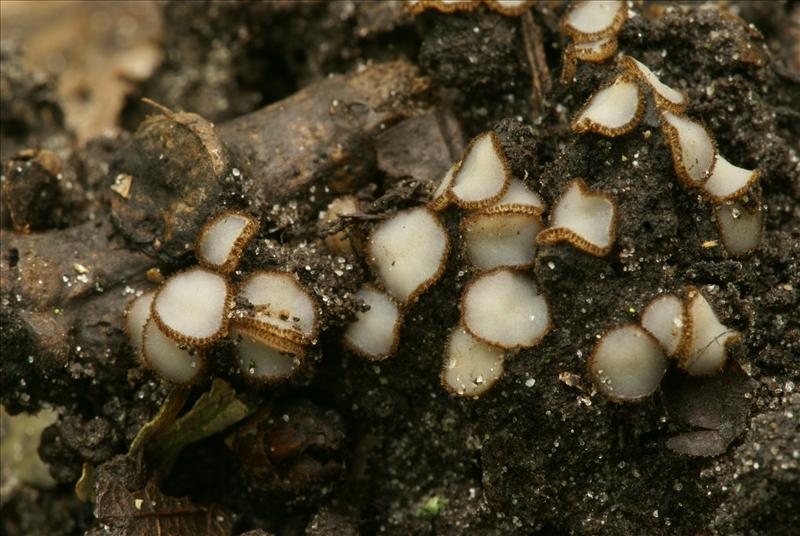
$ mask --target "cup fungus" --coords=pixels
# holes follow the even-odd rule
[[[237,293],[255,308],[246,319],[237,321],[241,324],[248,324],[259,330],[268,332],[280,338],[288,340],[300,345],[304,345],[314,340],[317,335],[319,310],[313,298],[299,282],[294,274],[277,271],[263,271],[252,274],[241,286]]]
[[[402,319],[401,311],[397,303],[387,294],[367,285],[358,291],[355,296],[369,306],[369,310],[356,313],[356,320],[349,325],[344,334],[343,339],[345,346],[354,352],[370,360],[382,360],[392,355],[397,347]]]
[[[492,207],[510,207],[527,209],[531,207],[539,210],[536,212],[541,212],[545,209],[545,204],[539,195],[530,190],[520,179],[512,178],[506,192]]]
[[[655,100],[657,104],[660,108],[668,110],[673,113],[682,113],[688,104],[688,98],[686,94],[671,87],[663,83],[647,66],[630,56],[624,56],[620,63],[630,72],[636,76],[652,89]]]
[[[684,334],[685,314],[683,302],[673,294],[663,294],[653,299],[644,309],[641,316],[641,326],[655,337],[662,346],[668,356],[673,356],[679,349]]]
[[[433,210],[440,211],[447,207],[451,201],[450,186],[454,176],[460,166],[460,162],[456,162],[450,167],[441,180],[434,192],[431,200],[428,206]]]
[[[762,213],[758,206],[750,208],[738,201],[720,204],[716,208],[716,219],[723,244],[730,255],[741,256],[749,254],[757,248],[761,240],[762,230]]]
[[[549,308],[546,298],[542,295],[533,279],[519,271],[504,268],[500,268],[476,276],[467,286],[462,297],[461,306],[461,314],[464,327],[474,336],[485,343],[499,348],[510,349],[535,346],[550,330],[551,322]]]
[[[465,151],[460,165],[454,175],[450,190],[454,202],[462,208],[473,209],[489,206],[501,198],[506,191],[511,178],[511,174],[507,159],[498,139],[494,132],[486,132],[473,139]]]
[[[258,230],[258,221],[245,214],[233,211],[227,211],[209,220],[200,231],[195,250],[196,255],[200,265],[208,269],[224,273],[232,272],[237,266],[245,247]]]
[[[616,36],[608,36],[596,40],[572,43],[566,46],[563,57],[562,66],[561,82],[565,84],[571,80],[575,73],[578,61],[587,61],[595,63],[599,63],[605,61],[611,57],[616,53],[618,46],[618,41]]]
[[[702,186],[712,174],[717,154],[715,143],[705,127],[701,124],[683,116],[676,115],[668,111],[663,111],[661,118],[662,128],[671,148],[675,171],[679,179],[686,185],[692,187]]]
[[[204,368],[204,360],[197,350],[189,348],[183,343],[178,342],[163,332],[152,316],[145,325],[142,336],[142,354],[145,364],[170,382],[183,385],[191,383],[200,375]]]
[[[637,126],[644,112],[644,106],[645,102],[638,83],[629,75],[623,74],[612,82],[598,90],[587,102],[577,115],[571,126],[573,131],[578,133],[595,132],[611,137],[622,135],[628,132]]]
[[[679,366],[690,375],[708,375],[715,374],[721,371],[727,359],[727,347],[740,338],[738,332],[729,329],[720,322],[714,310],[699,290],[694,288],[689,288],[686,309],[687,318],[686,325],[686,335],[679,351]]]
[[[661,346],[655,337],[639,326],[628,324],[614,329],[604,334],[596,345],[588,362],[589,373],[597,390],[613,401],[620,402],[631,402],[643,400],[654,393],[667,369],[667,359]]]
[[[156,294],[151,307],[153,318],[164,333],[177,342],[182,344],[203,345],[210,344],[226,334],[227,318],[232,299],[230,288],[225,277],[201,268],[196,267],[170,276]]]
[[[590,41],[617,34],[627,18],[627,11],[624,0],[584,0],[576,2],[571,6],[562,23],[563,30],[576,41]]]
[[[597,256],[606,255],[612,247],[615,237],[616,213],[615,205],[610,195],[604,192],[590,192],[582,180],[578,178],[571,181],[554,206],[548,228],[539,233],[536,241],[540,244],[554,244],[560,242],[568,242],[578,249]]]
[[[450,246],[449,236],[438,215],[427,208],[418,207],[397,212],[375,227],[369,239],[367,247],[367,259],[372,266],[387,292],[403,305],[413,301],[440,277],[444,270]]]
[[[156,292],[151,290],[134,299],[128,306],[125,312],[125,328],[130,340],[131,345],[135,350],[138,358],[142,359],[142,340],[144,328],[150,317],[151,305]]]
[[[251,326],[234,324],[231,330],[231,338],[237,346],[238,363],[242,372],[247,378],[266,383],[274,383],[292,376],[299,367],[305,354],[303,347],[289,340],[281,338],[268,331],[256,329]]]
[[[737,199],[746,193],[758,178],[759,174],[757,170],[749,170],[738,167],[730,163],[723,157],[717,153],[713,171],[708,179],[703,185],[703,189],[708,196],[716,203]]]
[[[461,232],[469,261],[480,270],[489,270],[502,266],[524,267],[533,264],[536,252],[536,237],[543,227],[538,210],[532,207],[518,206],[501,206],[468,215],[461,220]]]
[[[477,397],[488,391],[503,374],[504,354],[502,350],[488,345],[474,337],[460,325],[453,329],[446,343],[444,354],[444,363],[441,375],[441,382],[444,388],[457,395],[471,397]]]
[[[484,0],[484,2],[490,9],[507,16],[516,16],[520,15],[530,8],[530,7],[534,2],[534,0]]]

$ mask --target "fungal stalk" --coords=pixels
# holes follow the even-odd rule
[[[758,206],[749,206],[739,201],[718,204],[715,212],[718,228],[725,248],[732,256],[742,256],[752,253],[758,246],[761,240],[763,224],[763,217],[762,212]]]

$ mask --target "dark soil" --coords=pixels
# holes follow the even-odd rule
[[[109,510],[107,501],[156,497],[176,512],[208,507],[218,520],[204,526],[202,516],[169,526],[177,533],[241,534],[318,535],[378,534],[793,534],[800,521],[800,73],[786,36],[797,33],[798,6],[786,2],[733,4],[744,20],[719,7],[638,7],[619,35],[619,49],[641,60],[690,97],[688,114],[706,124],[728,161],[763,172],[750,198],[766,210],[761,248],[741,259],[703,243],[720,239],[710,203],[679,184],[652,103],[636,130],[617,138],[571,133],[568,122],[596,88],[618,75],[614,63],[580,63],[572,85],[557,81],[565,38],[559,31],[560,3],[539,3],[530,11],[553,78],[542,102],[532,103],[532,70],[525,48],[523,17],[505,17],[482,8],[470,13],[410,15],[392,3],[166,3],[166,60],[130,97],[122,118],[123,130],[78,147],[65,129],[51,81],[36,82],[14,46],[2,46],[3,235],[1,256],[2,280],[2,404],[11,414],[58,406],[60,420],[43,433],[39,452],[59,485],[51,491],[23,485],[2,502],[2,533],[12,535],[100,534],[109,522],[112,534],[135,534],[143,526],[113,521],[129,514],[129,506]],[[349,228],[355,240],[389,212],[421,203],[472,135],[492,128],[499,136],[513,172],[551,205],[569,180],[581,176],[590,188],[611,192],[619,212],[616,241],[607,257],[593,257],[564,244],[540,247],[532,272],[548,298],[555,327],[537,347],[507,357],[504,378],[477,401],[452,396],[439,385],[443,344],[459,317],[459,294],[474,273],[455,246],[442,279],[406,311],[397,355],[378,364],[344,351],[340,334],[358,307],[352,295],[371,275],[362,255],[329,252],[317,215],[338,195],[356,194],[363,206]],[[157,488],[149,478],[150,461],[125,454],[140,428],[157,413],[169,389],[139,365],[122,329],[122,311],[135,290],[153,287],[151,267],[166,275],[195,263],[192,241],[206,218],[226,208],[244,209],[261,217],[261,230],[246,251],[235,281],[260,268],[295,271],[321,304],[323,331],[303,372],[280,386],[255,386],[237,377],[231,347],[222,342],[213,349],[210,374],[227,380],[256,413],[245,421],[185,449]],[[701,288],[724,324],[743,333],[722,376],[697,382],[671,369],[657,395],[638,405],[615,405],[593,391],[585,363],[600,333],[635,320],[647,302],[662,291],[683,292],[689,285]],[[98,469],[96,507],[79,502],[72,489],[87,462]],[[141,97],[201,116],[189,125],[139,103]],[[131,196],[125,199],[110,189],[122,174],[133,177]],[[460,211],[451,208],[443,216],[456,243]],[[210,388],[208,379],[192,387],[191,402]],[[48,149],[61,164],[56,172],[49,157],[25,149]],[[267,454],[277,449],[287,453],[278,463]]]

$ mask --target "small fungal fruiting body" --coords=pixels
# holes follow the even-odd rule
[[[603,335],[598,342],[588,363],[588,370],[598,391],[615,401],[639,401],[645,399],[655,391],[666,369],[667,356],[677,358],[678,366],[688,374],[694,376],[702,376],[719,373],[727,360],[729,345],[738,340],[739,334],[723,325],[709,303],[698,289],[688,288],[685,302],[676,295],[670,293],[657,296],[645,308],[641,316],[641,326],[630,324],[616,328]]]
[[[612,57],[616,53],[618,45],[617,34],[627,19],[627,9],[624,2],[620,0],[590,1],[574,1],[562,21],[562,28],[574,41],[566,45],[562,61],[562,66],[561,82],[565,84],[570,82],[576,71],[579,60],[597,63],[602,62]]]
[[[427,208],[416,208],[399,212],[377,226],[370,236],[367,247],[368,260],[376,272],[383,287],[401,304],[407,304],[413,301],[432,284],[436,281],[443,271],[450,248],[449,237],[438,215]]]
[[[443,386],[450,391],[461,396],[476,397],[486,392],[499,380],[503,372],[504,352],[498,348],[488,345],[474,337],[461,326],[456,326],[451,332],[445,347],[444,364],[441,374],[441,381]]]
[[[638,83],[629,75],[623,74],[611,83],[597,91],[578,114],[572,125],[572,130],[577,133],[590,132],[596,132],[610,137],[622,135],[635,128],[644,112],[644,100]]]
[[[758,206],[748,205],[740,201],[719,203],[716,208],[715,213],[720,234],[724,245],[728,252],[735,256],[742,256],[750,254],[758,247],[761,240],[763,224],[762,212]]]
[[[688,292],[688,298],[686,306],[687,316],[687,334],[684,339],[684,343],[680,349],[679,366],[691,375],[705,375],[714,374],[721,371],[728,356],[728,346],[739,339],[739,333],[729,329],[720,322],[714,310],[699,290],[691,287]]]
[[[462,298],[461,307],[463,325],[470,334],[489,345],[507,349],[533,347],[547,334],[551,327],[550,313],[546,298],[542,295],[532,278],[519,271],[501,268],[476,276],[468,285]]]
[[[597,256],[607,255],[615,239],[616,209],[613,199],[605,192],[590,192],[581,179],[574,179],[567,186],[553,208],[549,227],[538,235],[537,242],[541,244],[554,244],[560,242],[567,242],[579,249]]]
[[[566,15],[562,24],[563,30],[574,39],[579,42],[590,41],[616,34],[627,19],[627,11],[624,0],[594,0],[588,1],[584,0],[573,3]]]
[[[673,294],[663,294],[652,300],[644,309],[641,316],[641,326],[653,335],[663,347],[668,356],[674,356],[679,349],[683,340],[684,328],[686,321],[686,313],[682,300]]]
[[[387,294],[371,286],[365,286],[356,294],[356,298],[362,300],[370,309],[357,313],[356,320],[349,325],[344,334],[343,339],[344,344],[352,351],[372,360],[381,360],[390,356],[395,350],[399,341],[400,329],[402,322],[402,316],[399,305]]]
[[[225,335],[227,328],[227,312],[230,308],[232,297],[230,286],[224,276],[199,268],[194,268],[170,277],[156,293],[151,308],[154,320],[161,330],[175,340],[186,344],[203,345],[209,344]]]
[[[233,270],[237,264],[243,249],[257,231],[257,224],[253,219],[244,214],[232,211],[223,213],[209,221],[200,234],[201,238],[197,243],[196,254],[199,264],[211,270],[227,273]]]
[[[522,206],[500,206],[466,216],[461,222],[461,230],[469,261],[479,270],[490,270],[497,267],[506,266],[524,267],[533,264],[536,252],[536,238],[543,226],[537,210]]]
[[[590,375],[597,389],[613,401],[638,401],[648,397],[654,393],[667,369],[667,360],[661,345],[650,333],[636,325],[626,325],[614,329],[603,335],[595,347],[588,363]]]
[[[450,189],[453,201],[462,208],[471,209],[481,208],[491,205],[500,199],[508,188],[511,177],[511,173],[507,162],[502,154],[502,149],[495,133],[491,132],[477,136],[467,148],[458,170],[454,174]]]

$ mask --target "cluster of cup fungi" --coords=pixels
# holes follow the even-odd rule
[[[208,347],[226,336],[235,344],[241,372],[248,378],[269,383],[287,378],[295,372],[301,363],[307,348],[317,337],[319,309],[314,299],[293,274],[274,270],[259,271],[248,275],[235,289],[229,275],[236,269],[245,247],[258,231],[259,224],[257,220],[241,212],[227,211],[211,219],[200,232],[195,248],[199,266],[171,275],[158,289],[144,292],[131,302],[126,313],[126,329],[142,363],[175,384],[191,384],[201,376],[205,368]]]
[[[459,323],[452,327],[443,351],[442,386],[458,396],[477,397],[488,391],[502,376],[505,355],[536,346],[553,327],[548,301],[529,271],[535,262],[537,245],[564,243],[594,256],[608,255],[616,237],[617,206],[610,193],[590,190],[581,178],[570,179],[549,212],[541,197],[512,174],[497,136],[491,131],[476,136],[444,176],[427,205],[397,211],[373,227],[365,242],[340,232],[325,239],[331,250],[362,253],[376,278],[355,294],[366,306],[343,331],[342,344],[352,352],[375,362],[389,357],[397,350],[404,312],[443,275],[453,243],[439,212],[453,209],[467,212],[460,217],[460,245],[476,273],[461,295]],[[209,221],[199,235],[195,250],[200,266],[170,276],[159,289],[140,294],[129,307],[125,324],[143,363],[173,383],[190,384],[202,373],[207,346],[226,336],[235,343],[241,370],[248,377],[269,383],[289,378],[299,368],[308,346],[316,341],[319,305],[293,274],[277,271],[255,272],[234,289],[230,277],[247,243],[258,231],[258,220],[240,212],[225,212]],[[752,252],[761,240],[761,212],[747,208],[747,194],[758,179],[758,172],[736,167],[721,156],[705,126],[685,115],[687,95],[664,84],[648,67],[630,56],[621,57],[618,77],[592,95],[571,123],[574,133],[592,132],[611,137],[628,134],[644,116],[649,93],[671,151],[676,175],[684,186],[697,189],[713,202],[723,244],[732,256]],[[740,335],[724,326],[700,289],[688,288],[682,292],[657,295],[642,312],[640,323],[615,327],[600,337],[586,365],[596,389],[612,401],[639,401],[655,393],[672,357],[689,375],[710,375],[721,371],[730,346]],[[578,60],[603,61],[617,52],[616,35],[627,17],[626,3],[618,0],[573,3],[562,24],[573,41],[565,50],[565,69],[568,79]],[[444,12],[475,8],[481,1],[411,1],[412,12],[432,8]],[[330,221],[359,209],[354,196],[336,199],[322,217]],[[531,1],[484,1],[485,5],[507,15],[518,15],[530,6]]]

